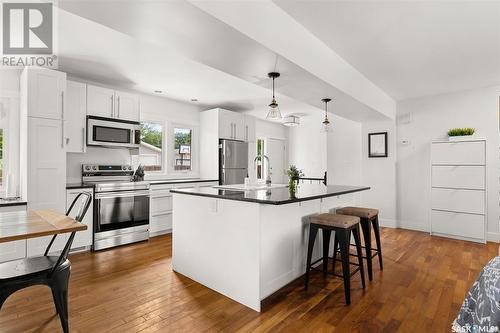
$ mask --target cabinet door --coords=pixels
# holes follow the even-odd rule
[[[256,142],[256,120],[255,118],[251,116],[245,115],[245,141],[253,143]]]
[[[28,116],[33,117],[52,119],[64,119],[64,97],[66,86],[66,73],[42,68],[28,68],[24,70],[21,80],[21,85],[28,89],[25,91],[27,99]]]
[[[91,115],[105,117],[110,118],[114,117],[115,111],[115,97],[114,90],[90,85],[87,85],[87,115]]]
[[[7,261],[20,259],[26,257],[26,240],[20,240],[14,241],[4,243],[0,243],[0,262],[5,262]],[[26,210],[26,206],[20,206],[14,206],[0,207],[0,213],[4,213],[18,211]]]
[[[234,112],[233,111],[232,119],[233,117],[233,122],[234,134],[233,138],[237,140],[246,141],[246,131],[245,120],[244,115]]]
[[[431,160],[433,165],[485,165],[485,141],[465,141],[463,142],[445,142],[433,143],[431,147]]]
[[[86,122],[86,99],[87,89],[86,84],[72,81],[67,81],[66,104],[66,130],[65,130],[67,141],[67,152],[85,152],[86,150],[85,134]]]
[[[28,209],[34,210],[51,208],[61,212],[65,212],[65,204],[66,154],[63,147],[62,126],[61,121],[48,119],[34,118],[28,118],[28,165],[27,189]],[[52,236],[29,239],[27,242],[27,256],[33,256],[42,255]],[[62,250],[66,240],[66,235],[59,235],[51,250],[58,251]]]
[[[219,138],[226,139],[234,139],[234,125],[233,118],[231,114],[233,112],[229,111],[220,109],[219,112]]]
[[[92,201],[84,218],[82,221],[83,224],[87,225],[87,230],[77,232],[73,241],[72,245],[72,249],[84,247],[92,245],[93,227],[93,201]],[[89,189],[68,190],[67,195],[66,210],[69,209],[71,204],[78,194],[84,192],[93,195],[92,189],[88,188]],[[80,198],[80,202],[77,203],[70,214],[70,216],[74,218],[78,212],[82,198]]]
[[[139,97],[134,94],[116,91],[116,103],[115,118],[117,118],[125,120],[138,121],[140,120],[139,111]]]

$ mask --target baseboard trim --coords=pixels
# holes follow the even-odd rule
[[[397,220],[391,219],[380,218],[379,221],[380,226],[385,227],[394,228],[398,228],[396,221]]]
[[[487,231],[486,240],[491,242],[500,243],[500,233],[494,232],[488,232]]]
[[[155,232],[150,232],[149,238],[154,237],[166,234],[172,233],[172,229],[166,229],[168,230],[164,230]]]

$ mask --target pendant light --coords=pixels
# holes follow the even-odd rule
[[[325,98],[321,100],[325,103],[325,118],[323,122],[322,121],[323,126],[322,131],[325,132],[330,132],[331,130],[331,124],[328,118],[328,102],[332,101],[331,100],[330,98]]]
[[[279,108],[275,98],[275,87],[274,82],[276,77],[277,79],[280,75],[280,73],[276,72],[272,72],[268,73],[268,78],[272,78],[272,84],[273,96],[272,101],[269,105],[270,108],[266,117],[266,119],[271,120],[281,120],[282,116]]]

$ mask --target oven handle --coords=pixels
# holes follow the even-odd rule
[[[96,200],[101,199],[107,199],[123,197],[128,197],[145,196],[149,196],[151,191],[147,190],[140,190],[138,191],[129,191],[113,192],[97,193],[95,194],[95,198]]]

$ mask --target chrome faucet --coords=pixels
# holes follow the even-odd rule
[[[255,168],[259,159],[266,160],[267,162],[267,168],[266,175],[267,173],[266,182],[265,180],[266,185],[271,185],[271,173],[270,160],[268,156],[263,154],[259,155],[257,155],[254,160],[254,170]]]

